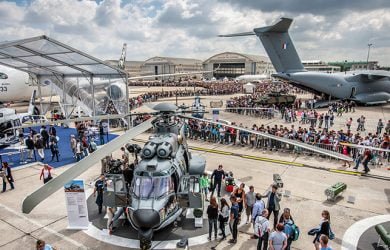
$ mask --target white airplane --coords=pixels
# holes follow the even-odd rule
[[[29,101],[32,94],[34,90],[38,91],[38,86],[34,84],[30,77],[27,73],[14,69],[8,67],[0,66],[0,103],[4,103],[25,101]],[[48,96],[51,94],[51,90],[50,86],[46,85],[43,83],[41,87],[42,96]]]
[[[0,147],[8,146],[18,141],[18,136],[19,132],[18,127],[27,122],[37,123],[48,122],[45,116],[39,115],[39,111],[35,106],[34,99],[35,101],[36,90],[33,90],[30,99],[29,107],[27,113],[17,113],[15,109],[9,108],[0,108]]]
[[[235,78],[236,81],[243,82],[247,82],[260,81],[268,79],[270,79],[270,76],[266,74],[258,74],[256,75],[242,75]]]

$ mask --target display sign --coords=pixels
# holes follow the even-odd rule
[[[219,101],[210,101],[210,107],[213,108],[221,108],[223,105],[223,101],[221,100]]]
[[[65,196],[67,208],[68,220],[68,229],[78,229],[76,230],[84,229],[88,229],[89,222],[88,217],[88,212],[84,184],[84,180],[73,180],[64,185]]]

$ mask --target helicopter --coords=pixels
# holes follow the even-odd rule
[[[135,115],[143,115],[148,114],[154,117],[125,132],[122,136],[116,138],[95,151],[90,156],[86,157],[23,199],[22,208],[23,213],[29,213],[42,201],[69,182],[112,153],[125,145],[128,151],[141,158],[134,171],[134,175],[130,187],[126,186],[124,177],[118,169],[119,165],[117,164],[105,174],[107,186],[103,194],[104,205],[111,207],[124,207],[130,224],[139,232],[138,237],[140,241],[140,249],[150,249],[154,232],[162,229],[175,222],[186,208],[203,209],[203,195],[200,191],[199,178],[205,172],[206,160],[200,156],[193,155],[189,150],[185,133],[185,120],[195,119],[201,122],[208,122],[220,126],[227,126],[295,146],[337,158],[351,161],[350,157],[300,142],[232,125],[228,125],[221,123],[185,115],[192,112],[181,109],[170,103],[161,103],[152,107],[156,112],[146,113],[139,113]],[[142,148],[135,144],[129,143],[134,137],[153,128],[153,133]]]
[[[147,114],[155,116],[154,120],[150,119],[128,131],[123,135],[115,139],[74,165],[52,181],[27,197],[23,202],[23,212],[28,213],[44,198],[43,194],[49,195],[53,190],[61,187],[68,181],[74,178],[96,163],[124,145],[131,154],[139,155],[141,159],[136,166],[131,186],[127,188],[123,174],[118,170],[119,165],[115,164],[104,174],[107,186],[103,194],[104,205],[111,207],[126,207],[127,217],[133,228],[137,230],[141,249],[150,249],[154,231],[160,230],[176,221],[186,208],[203,209],[203,196],[200,191],[199,180],[205,171],[206,161],[203,157],[190,154],[185,134],[185,122],[179,117],[183,114],[192,112],[178,109],[175,105],[167,103],[159,103],[152,108],[157,112],[147,113],[139,113],[135,115],[143,115]],[[134,137],[150,129],[154,128],[154,133],[145,144],[143,148],[128,142]]]

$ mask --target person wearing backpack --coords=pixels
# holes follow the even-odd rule
[[[254,222],[254,232],[255,234],[258,238],[257,250],[263,250],[261,249],[267,250],[268,248],[268,241],[270,230],[270,224],[268,218],[267,220],[268,214],[268,209],[263,209],[261,215],[257,216]]]
[[[291,245],[293,240],[297,239],[297,228],[292,218],[290,213],[290,209],[286,208],[283,213],[280,219],[279,223],[282,223],[284,226],[284,230],[282,231],[286,234],[287,238],[287,245],[285,249],[286,250],[290,250]]]

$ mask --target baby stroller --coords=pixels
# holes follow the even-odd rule
[[[226,192],[230,193],[233,192],[235,184],[235,179],[234,181],[233,173],[231,172],[229,172],[227,176],[225,178],[225,188]]]

